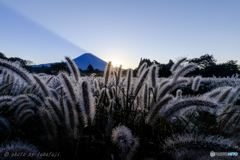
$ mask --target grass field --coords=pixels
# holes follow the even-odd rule
[[[111,160],[148,159],[216,159],[209,156],[211,152],[240,152],[239,143],[239,108],[240,81],[237,76],[229,78],[204,78],[200,76],[192,77],[183,77],[196,68],[196,64],[186,62],[186,58],[182,58],[175,62],[171,69],[172,76],[165,78],[158,78],[158,65],[147,66],[146,62],[138,68],[137,77],[133,77],[133,70],[128,68],[126,76],[122,76],[122,68],[112,68],[111,62],[106,66],[103,77],[97,77],[93,74],[87,77],[83,77],[74,63],[70,58],[65,57],[71,74],[59,70],[58,75],[36,74],[29,73],[17,63],[0,60],[1,72],[0,78],[0,157],[7,159],[63,159],[107,159]]]

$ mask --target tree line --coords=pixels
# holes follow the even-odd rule
[[[197,69],[187,75],[188,76],[196,76],[200,75],[203,77],[210,77],[214,76],[219,77],[224,77],[231,76],[235,74],[240,74],[240,67],[237,63],[237,60],[231,60],[224,63],[222,63],[216,64],[217,60],[215,59],[213,55],[206,54],[199,57],[200,58],[195,58],[187,60],[188,63],[196,63],[198,67]],[[26,69],[31,73],[43,73],[56,75],[60,70],[69,72],[68,68],[66,63],[62,61],[62,62],[51,64],[48,68],[48,66],[43,65],[40,67],[36,67],[30,66],[34,64],[32,61],[28,60],[24,60],[18,57],[13,57],[7,58],[4,54],[0,52],[0,58],[14,62],[18,61],[21,65],[22,67]],[[158,65],[159,69],[158,73],[159,77],[169,77],[171,74],[170,67],[174,64],[173,60],[170,59],[168,63],[167,64],[159,63],[159,62],[155,60],[151,61],[150,59],[145,58],[141,59],[138,66],[138,67],[133,70],[133,76],[136,76],[138,69],[142,64],[146,62],[148,66],[150,66],[154,63]],[[83,70],[79,69],[82,74],[87,76],[93,73],[97,73],[97,76],[102,76],[103,72],[98,69],[94,69],[94,68],[90,63],[86,70]],[[126,71],[127,70],[123,71],[124,76]]]
[[[238,74],[240,74],[240,67],[237,63],[237,60],[231,60],[224,63],[220,63],[218,64],[216,63],[217,61],[214,57],[213,55],[206,54],[199,57],[200,58],[195,58],[187,60],[188,63],[196,63],[197,65],[197,69],[187,75],[188,76],[196,76],[200,75],[203,77],[214,77],[212,76],[219,77],[224,77],[231,76],[237,73]],[[145,59],[147,58],[142,59],[141,57],[141,59],[138,66],[134,71],[135,75],[136,75],[138,69],[142,64],[146,62],[148,66],[150,66],[154,63],[158,65],[159,69],[158,75],[160,76],[158,77],[169,77],[171,74],[170,70],[171,66],[175,63],[171,60],[171,58],[167,64],[162,64],[156,61],[157,60],[150,61],[150,59]]]

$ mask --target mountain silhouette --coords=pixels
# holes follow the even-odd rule
[[[99,69],[100,71],[104,71],[105,67],[107,64],[107,62],[106,62],[94,55],[90,53],[85,53],[80,56],[72,60],[75,62],[79,69],[86,70],[87,70],[88,65],[90,64],[92,65],[94,69]],[[51,64],[56,64],[54,63],[49,63],[47,64],[33,65],[31,66],[38,67],[45,66],[50,67]],[[56,63],[58,63],[57,61]]]
[[[86,53],[82,55],[74,59],[73,59],[76,64],[78,67],[79,68],[83,70],[86,70],[89,64],[91,64],[92,65],[94,69],[98,69],[102,71],[104,71],[105,67],[107,64],[107,62],[106,62],[101,59],[90,53]]]

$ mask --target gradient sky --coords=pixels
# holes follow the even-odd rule
[[[58,62],[64,60],[64,56],[69,56],[75,58],[85,53],[89,52],[106,61],[111,61],[116,65],[123,64],[123,68],[136,68],[139,62],[141,57],[156,60],[161,63],[168,63],[169,59],[176,60],[176,58],[183,56],[190,58],[195,58],[205,54],[213,54],[218,63],[226,62],[229,60],[240,60],[240,0],[0,0],[0,52],[4,53],[7,57],[17,57],[30,60],[37,64],[54,62]]]

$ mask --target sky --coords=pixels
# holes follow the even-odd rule
[[[240,0],[0,0],[0,52],[4,53],[7,57],[18,57],[32,61],[36,64],[59,62],[63,60],[65,56],[69,56],[73,59],[85,53],[91,53],[107,62],[112,61],[114,66],[122,64],[124,68],[131,68],[135,69],[139,64],[141,57],[157,61],[161,63],[168,63],[171,58],[174,62],[180,57],[187,56],[187,58],[198,58],[205,54],[213,55],[218,63],[223,63],[229,60],[238,60],[238,65],[240,60]]]

